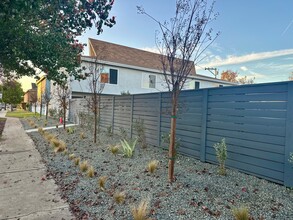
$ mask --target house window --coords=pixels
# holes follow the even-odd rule
[[[116,69],[110,69],[110,79],[109,83],[112,84],[117,84],[118,72]]]
[[[110,69],[109,72],[110,73],[101,73],[100,78],[100,82],[102,83],[117,84],[118,80],[118,70],[114,69]]]
[[[109,77],[108,73],[101,73],[100,76],[101,77],[100,82],[103,83],[108,83],[109,79],[108,75]]]
[[[197,82],[196,80],[195,85],[195,90],[200,88],[200,82]]]
[[[156,76],[154,75],[149,75],[149,88],[156,88]]]

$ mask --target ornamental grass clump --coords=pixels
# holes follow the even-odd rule
[[[131,212],[132,210],[132,215],[134,220],[147,220],[151,219],[147,217],[148,209],[149,202],[146,200],[142,200],[138,206],[136,207],[132,207]]]
[[[69,154],[69,158],[68,156],[69,160],[73,160],[75,158],[75,154]]]
[[[54,147],[54,151],[55,153],[60,152],[64,152],[66,150],[66,146],[65,142],[64,142],[60,140],[57,142],[59,143],[58,146]]]
[[[216,152],[216,156],[218,160],[220,168],[219,166],[219,174],[222,175],[226,175],[225,163],[227,158],[227,147],[225,142],[225,138],[223,138],[220,143],[216,143],[214,146],[214,148]]]
[[[115,193],[113,197],[115,202],[118,204],[123,204],[125,200],[126,196],[125,192],[118,192],[116,193]]]
[[[121,141],[123,155],[126,157],[131,158],[133,155],[134,150],[138,139],[135,139],[133,142],[129,141],[128,143],[125,139]]]
[[[44,133],[44,131],[42,127],[39,127],[38,130],[39,133],[42,134]]]
[[[88,166],[89,166],[87,161],[83,161],[83,163],[82,161],[80,165],[80,169],[82,172],[86,172],[88,170]]]
[[[94,177],[95,173],[94,167],[92,166],[91,165],[88,169],[87,174],[89,178],[90,176],[90,178]]]
[[[99,187],[103,192],[105,189],[105,183],[106,185],[107,176],[103,176],[99,178],[98,183]]]
[[[74,163],[77,167],[78,166],[80,162],[80,158],[76,158],[74,159]]]
[[[241,208],[236,208],[232,210],[232,214],[233,214],[235,220],[249,220],[250,218],[250,216],[249,211],[247,207],[239,207]]]
[[[81,132],[80,135],[80,139],[85,139],[85,135],[84,132]]]
[[[60,141],[54,137],[50,140],[51,145],[55,148],[59,147],[60,143]]]
[[[147,168],[148,172],[153,173],[155,172],[158,166],[159,162],[157,160],[153,160],[148,163],[148,167]]]
[[[117,145],[113,146],[110,146],[109,150],[110,150],[112,154],[116,156],[118,154],[119,150],[119,146]]]

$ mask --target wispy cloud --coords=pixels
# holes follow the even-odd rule
[[[242,66],[239,68],[243,71],[248,71],[248,68],[246,66]]]
[[[139,49],[144,50],[150,52],[156,53],[160,53],[160,52],[157,47],[144,47]]]
[[[282,33],[281,36],[283,36],[288,30],[292,24],[293,22],[293,18],[291,21]]]
[[[289,55],[293,54],[293,49],[287,49],[285,50],[272,51],[266,52],[256,53],[252,53],[247,55],[239,56],[227,56],[227,58],[216,57],[211,61],[209,63],[201,64],[201,66],[210,67],[215,67],[227,65],[245,63],[250,62],[258,60],[262,60],[276,57]]]

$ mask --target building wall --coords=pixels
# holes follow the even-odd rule
[[[99,71],[101,73],[109,73],[109,70],[112,69],[117,70],[118,74],[117,80],[117,84],[113,84],[107,83],[104,84],[103,94],[121,94],[121,92],[125,92],[129,91],[130,94],[148,93],[168,91],[168,88],[165,82],[163,75],[158,73],[146,71],[108,65],[100,66],[101,67]],[[229,85],[229,83],[226,84],[217,82],[208,81],[200,79],[188,79],[185,84],[184,89],[195,89],[195,82],[199,82],[199,88],[203,88],[218,87],[221,85]],[[90,85],[90,76],[85,80],[78,81],[73,79],[71,83],[71,88],[73,92],[80,92],[89,93],[91,92]],[[83,65],[88,69],[84,72],[90,72],[90,68],[92,65],[92,69],[96,69],[94,65],[87,62],[83,62]],[[151,81],[155,78],[155,82]]]

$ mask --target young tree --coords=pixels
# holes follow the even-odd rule
[[[89,68],[90,72],[86,75],[88,75],[88,82],[91,93],[91,95],[87,100],[89,109],[93,112],[94,116],[94,143],[96,143],[97,139],[97,132],[98,122],[100,115],[100,96],[104,88],[105,84],[100,82],[101,76],[101,74],[103,70],[103,65],[99,64],[98,63],[98,57],[95,58],[95,63],[90,66]]]
[[[62,109],[63,119],[63,127],[65,130],[66,126],[66,114],[68,107],[69,103],[70,91],[68,87],[67,83],[63,83],[63,84],[57,86],[56,91],[57,100],[61,109]]]
[[[3,84],[3,99],[2,97],[3,102],[11,104],[11,112],[13,109],[12,105],[20,104],[23,99],[24,92],[23,91],[20,83],[14,80],[5,80]]]
[[[48,91],[47,87],[43,95],[43,100],[45,104],[46,108],[46,120],[48,119],[49,105],[52,98],[49,89]]]
[[[78,57],[81,53],[84,47],[75,39],[94,25],[97,30],[97,34],[101,34],[105,25],[111,27],[116,23],[115,17],[110,18],[109,14],[114,3],[114,0],[68,0],[64,1],[56,0],[22,0],[14,1],[2,0],[0,3],[1,14],[0,12],[0,65],[3,69],[3,75],[10,75],[13,71],[19,76],[35,76],[39,70],[48,73],[47,79],[58,82],[63,81],[67,76],[57,71],[62,67],[66,69],[68,73],[78,78],[80,73],[76,69],[79,65]]]
[[[207,25],[217,16],[213,12],[214,0],[210,6],[206,0],[176,0],[175,16],[168,22],[161,23],[149,14],[145,12],[143,8],[138,7],[139,12],[146,15],[155,21],[159,26],[161,34],[160,41],[158,35],[156,42],[161,55],[162,71],[168,88],[172,95],[171,123],[170,134],[169,156],[168,173],[168,178],[170,182],[174,181],[174,163],[176,152],[175,153],[176,131],[176,123],[179,95],[187,79],[187,77],[194,68],[194,62],[197,63],[204,50],[214,41],[215,37],[212,36],[212,29],[207,29]]]

